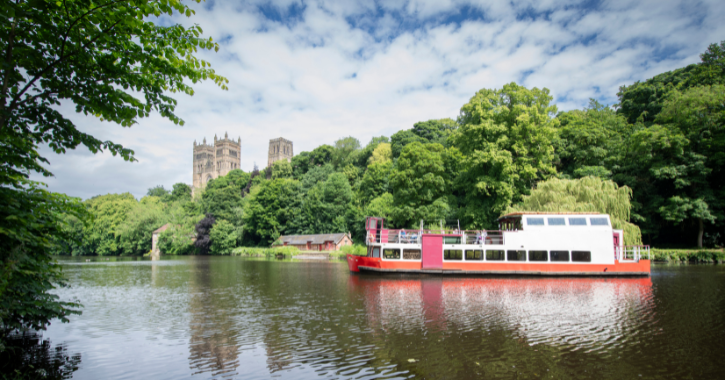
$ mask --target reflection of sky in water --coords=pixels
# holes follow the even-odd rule
[[[52,323],[45,336],[57,344],[64,344],[70,354],[81,353],[82,360],[75,379],[286,378],[459,378],[518,377],[579,378],[596,373],[595,378],[680,378],[700,369],[701,378],[718,370],[712,356],[724,349],[722,310],[725,300],[718,290],[718,267],[708,267],[704,276],[690,276],[691,269],[638,279],[544,278],[459,278],[351,275],[343,262],[288,262],[212,257],[189,257],[158,261],[83,262],[63,268],[73,287],[57,290],[63,299],[78,298],[84,304],[83,315],[71,317],[71,324]]]
[[[599,350],[613,349],[630,339],[630,333],[636,331],[642,325],[651,321],[653,312],[652,285],[650,278],[636,279],[565,279],[492,279],[478,278],[470,279],[456,278],[411,280],[401,279],[370,279],[361,278],[352,280],[359,286],[365,288],[369,311],[375,314],[374,321],[383,327],[403,331],[428,328],[445,329],[448,324],[454,324],[459,331],[505,329],[526,340],[529,344],[546,343],[567,346],[578,349]]]

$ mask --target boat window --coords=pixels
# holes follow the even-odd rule
[[[572,226],[585,226],[587,225],[586,218],[569,218],[569,225]]]
[[[531,225],[542,226],[544,225],[544,218],[527,218],[527,225]]]
[[[569,260],[569,252],[567,251],[550,251],[550,261],[555,262],[553,261],[562,262],[568,262]]]
[[[483,251],[481,250],[467,250],[466,253],[465,260],[483,260]]]
[[[486,253],[486,260],[489,261],[500,261],[504,260],[504,251],[502,250],[487,250]]]
[[[443,239],[443,244],[461,244],[461,238],[459,235],[458,237],[454,236],[444,236]]]
[[[461,250],[444,250],[444,257],[442,257],[446,260],[462,260],[463,255],[463,251]]]
[[[547,261],[547,251],[535,251],[533,250],[528,252],[528,257],[529,261]]]
[[[557,218],[551,217],[547,219],[549,227],[550,226],[564,226],[565,224],[565,218],[561,217],[562,218]]]
[[[374,247],[372,251],[372,257],[377,258],[381,257],[380,256],[380,248],[378,247]]]
[[[571,254],[572,261],[579,262],[591,262],[591,252],[589,251],[572,251],[572,256]]]
[[[597,217],[595,218],[593,217],[589,219],[592,226],[598,225],[596,226],[609,226],[607,218],[601,217]]]
[[[400,250],[398,249],[383,249],[383,257],[386,259],[400,259]]]
[[[403,249],[403,259],[410,260],[420,260],[421,258],[421,250],[417,249]]]
[[[526,261],[526,251],[524,250],[508,250],[507,253],[507,261]],[[543,224],[543,220],[542,218],[542,222]]]

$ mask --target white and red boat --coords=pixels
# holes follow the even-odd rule
[[[366,220],[367,256],[347,255],[349,269],[354,272],[450,274],[469,275],[527,275],[550,276],[650,276],[650,257],[649,246],[623,246],[623,230],[613,230],[609,216],[605,214],[520,212],[504,215],[498,219],[500,230],[493,231],[481,230],[466,231],[454,229],[386,229],[382,218],[370,217]]]

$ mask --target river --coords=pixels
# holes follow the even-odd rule
[[[82,316],[72,316],[67,324],[54,322],[42,336],[77,360],[73,379],[79,379],[338,378],[372,379],[389,378],[471,379],[480,378],[536,379],[541,378],[572,379],[642,379],[723,378],[722,357],[725,347],[725,265],[653,265],[651,278],[449,278],[414,276],[382,276],[351,274],[343,261],[284,261],[230,257],[166,257],[160,261],[91,258],[61,260],[71,286],[57,291],[63,300],[77,299],[84,304]]]

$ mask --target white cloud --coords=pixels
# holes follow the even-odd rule
[[[461,106],[480,88],[496,88],[513,81],[529,87],[547,87],[552,91],[560,110],[583,107],[591,96],[609,104],[615,102],[618,87],[700,60],[698,56],[710,43],[725,39],[725,5],[721,2],[609,1],[597,5],[596,9],[582,9],[575,3],[556,1],[501,2],[425,1],[390,2],[277,1],[273,4],[283,21],[266,19],[256,5],[270,5],[267,1],[236,3],[225,1],[199,5],[196,16],[172,18],[173,22],[202,25],[205,35],[222,42],[220,53],[204,51],[198,54],[229,80],[229,91],[221,91],[211,83],[196,84],[194,97],[179,95],[177,112],[187,123],[181,128],[155,115],[128,129],[72,113],[72,107],[66,107],[81,130],[135,149],[138,162],[128,163],[107,154],[93,155],[81,149],[59,156],[46,152],[56,177],[47,180],[52,190],[86,198],[96,194],[128,191],[139,197],[158,183],[168,188],[175,182],[191,182],[192,142],[213,139],[215,134],[242,138],[242,169],[251,171],[254,161],[263,168],[269,139],[283,136],[294,141],[296,153],[352,134],[364,144],[374,135],[389,135],[423,120],[456,116]],[[464,6],[483,16],[442,25],[440,21],[461,16]]]

